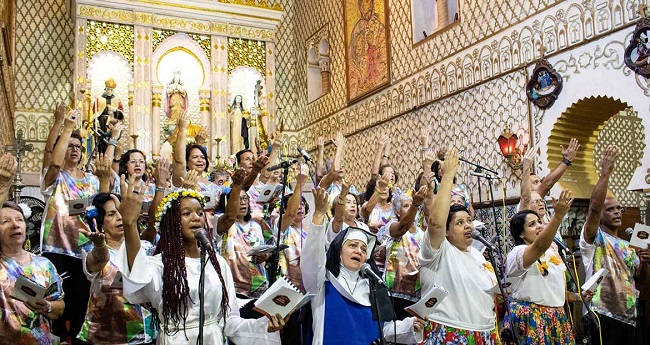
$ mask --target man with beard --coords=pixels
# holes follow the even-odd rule
[[[635,286],[635,280],[639,282],[648,280],[650,273],[648,266],[650,259],[650,249],[646,248],[635,250],[628,242],[618,237],[617,231],[621,224],[621,218],[622,208],[616,198],[607,194],[609,180],[620,152],[616,147],[610,146],[604,150],[601,162],[601,174],[592,194],[585,224],[581,233],[580,247],[587,280],[601,268],[606,268],[609,272],[597,289],[591,302],[591,307],[600,320],[600,332],[602,336],[602,344],[635,344],[635,331],[637,312],[637,298],[639,293]],[[592,327],[592,342],[598,343],[599,334],[597,327]]]

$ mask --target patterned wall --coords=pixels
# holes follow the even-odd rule
[[[461,23],[413,47],[410,26],[410,0],[389,0],[393,81],[390,87],[353,105],[346,105],[345,72],[343,43],[342,2],[334,0],[295,1],[295,8],[288,8],[289,12],[278,33],[278,84],[294,84],[289,88],[278,87],[280,99],[296,100],[294,117],[284,122],[293,133],[290,141],[313,148],[317,136],[332,137],[336,130],[343,130],[352,149],[347,154],[348,163],[362,176],[354,176],[355,185],[364,185],[378,134],[387,130],[393,135],[394,157],[411,157],[417,146],[415,135],[420,122],[430,122],[437,126],[436,143],[473,143],[468,156],[480,163],[504,169],[494,141],[506,123],[525,131],[529,131],[527,102],[522,92],[525,81],[525,68],[539,59],[542,41],[548,57],[575,49],[577,54],[560,67],[569,68],[567,75],[597,62],[615,64],[611,51],[598,49],[583,60],[579,46],[632,26],[638,18],[636,10],[639,1],[627,0],[556,1],[550,0],[531,1],[521,0],[480,1],[470,0],[461,2]],[[307,105],[306,98],[305,46],[305,41],[325,24],[329,25],[331,58],[332,88],[331,93]],[[405,177],[402,183],[407,186],[413,183],[417,162],[397,161],[398,169]],[[518,195],[517,177],[510,176],[505,187],[510,196]],[[532,110],[534,127],[542,123],[537,121],[540,111]],[[279,73],[281,67],[291,66],[290,74]],[[646,91],[649,83],[637,82]],[[285,22],[294,17],[296,22]]]
[[[74,37],[72,23],[70,19],[66,0],[17,0],[16,27],[16,108],[25,110],[48,111],[53,110],[56,103],[62,100],[70,100],[72,88],[73,64],[73,49]]]
[[[0,35],[0,120],[0,152],[3,152],[2,148],[6,145],[12,144],[14,140],[14,125],[12,116],[14,95],[13,90],[13,77],[12,66],[9,64],[8,53],[5,49],[4,35]],[[5,1],[0,1],[0,20],[5,19],[4,12],[9,9],[7,2]],[[7,23],[0,23],[5,25]]]

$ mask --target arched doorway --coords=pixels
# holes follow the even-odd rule
[[[627,187],[636,169],[640,166],[645,146],[645,132],[643,124],[636,111],[625,102],[611,97],[598,96],[581,99],[574,103],[562,113],[554,125],[549,137],[547,148],[549,169],[554,169],[562,160],[560,144],[566,146],[571,138],[577,138],[581,144],[580,153],[573,162],[573,166],[566,172],[558,183],[561,188],[570,188],[579,199],[589,199],[599,176],[600,157],[604,148],[609,145],[617,145],[621,151],[614,174],[610,180],[609,189],[619,200],[624,207],[639,207],[644,204],[640,193],[628,191]]]

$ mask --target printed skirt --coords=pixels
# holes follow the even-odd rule
[[[473,331],[451,327],[431,321],[427,321],[423,333],[424,340],[420,345],[458,344],[469,345],[497,345],[502,343],[498,340],[496,328],[490,331]]]
[[[563,307],[548,307],[525,301],[511,301],[509,308],[510,313],[506,315],[504,322],[504,327],[512,327],[519,341],[519,345],[534,344],[543,344],[547,345],[566,344],[575,344],[574,334],[566,313]]]

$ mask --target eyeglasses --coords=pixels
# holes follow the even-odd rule
[[[250,201],[250,197],[248,196],[242,196],[244,197],[240,197],[240,203],[243,202],[249,203],[248,202]]]
[[[76,149],[80,151],[82,150],[82,146],[80,145],[73,144],[69,144],[67,147],[67,150],[71,150]]]
[[[147,163],[143,160],[130,160],[126,163],[133,165],[144,165]]]

